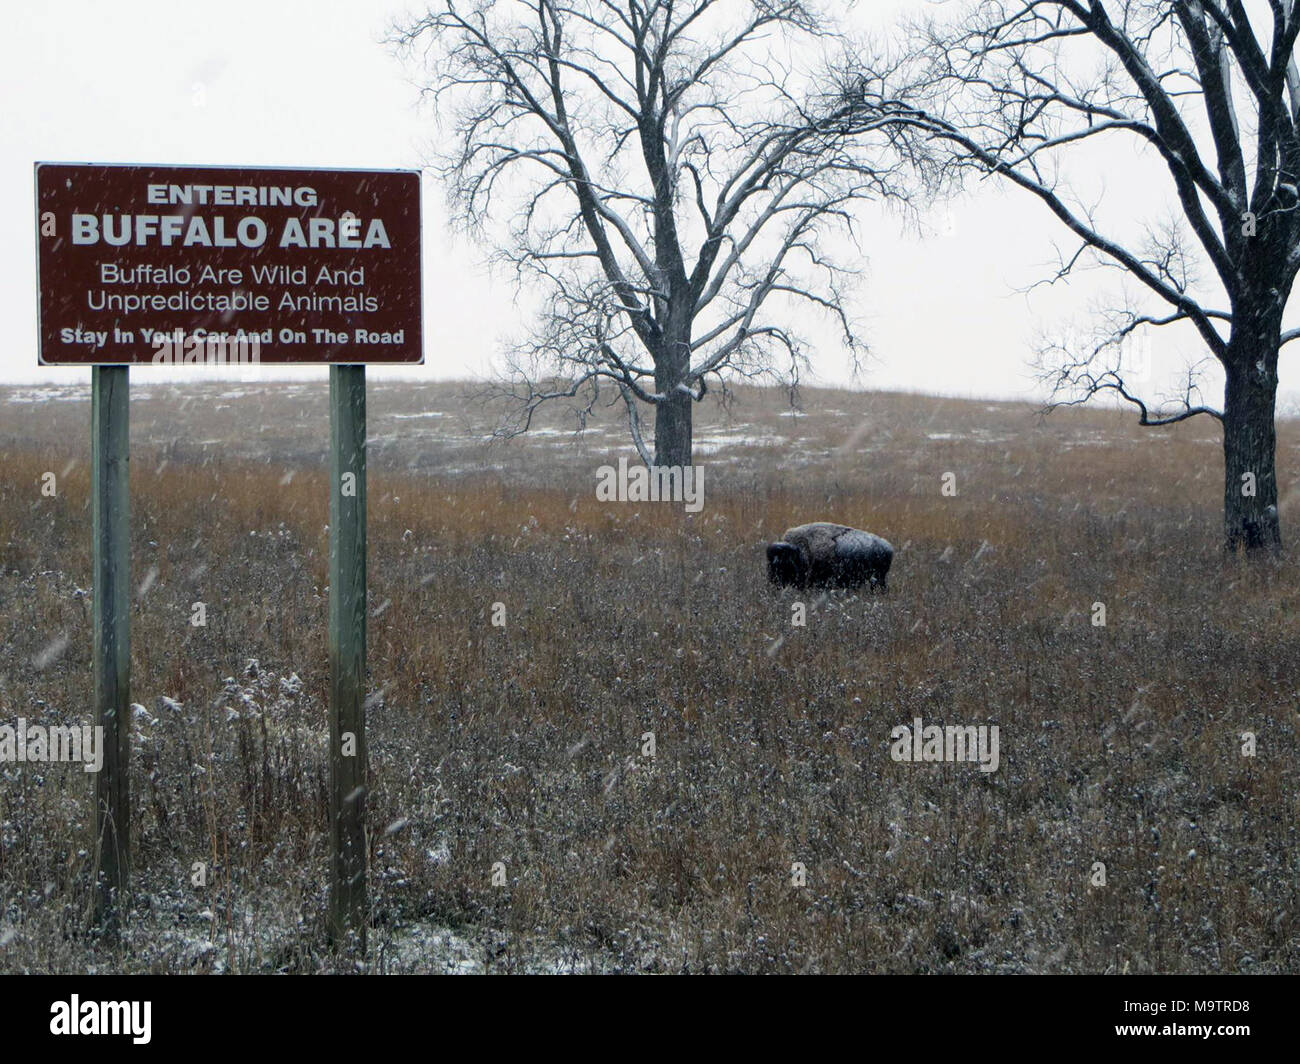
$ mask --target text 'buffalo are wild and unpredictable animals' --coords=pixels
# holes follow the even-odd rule
[[[835,523],[815,522],[788,529],[780,540],[767,547],[768,581],[783,586],[853,588],[866,584],[885,590],[894,550],[888,541],[872,533]]]

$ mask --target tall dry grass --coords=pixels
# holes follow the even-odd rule
[[[474,417],[431,387],[422,396],[371,389],[370,569],[372,969],[425,970],[451,964],[434,931],[447,928],[469,951],[462,965],[487,970],[781,971],[1284,971],[1300,961],[1296,895],[1298,591],[1290,561],[1252,567],[1218,554],[1216,443],[1198,426],[1151,438],[1110,412],[1071,413],[1040,422],[1024,407],[895,396],[808,392],[799,418],[774,393],[742,392],[731,411],[709,410],[699,432],[738,441],[708,455],[704,512],[595,502],[595,465],[613,458],[608,438],[439,455],[458,475],[428,469],[398,415],[425,406]],[[300,404],[262,410],[292,461],[257,453],[231,414],[229,448],[185,443],[214,432],[212,404],[195,403],[189,433],[169,442],[165,394],[133,414],[133,699],[143,705],[133,756],[137,859],[134,911],[122,946],[103,945],[85,931],[89,776],[64,766],[0,766],[0,966],[6,970],[319,971],[335,966],[324,946],[327,482]],[[0,719],[87,720],[90,667],[89,572],[83,406],[68,402],[39,430],[23,408],[0,445]],[[793,591],[773,591],[762,578],[762,546],[788,525],[823,516],[882,532],[898,547],[889,595],[807,595],[808,626],[791,627]],[[889,730],[913,721],[1000,726],[1001,768],[892,762]],[[61,472],[56,499],[39,496],[41,472]],[[1295,425],[1282,425],[1283,469],[1297,448]],[[1243,731],[1258,735],[1258,757],[1240,756]],[[189,624],[194,601],[207,603],[207,627]],[[1285,491],[1283,520],[1293,528],[1300,509]],[[940,494],[942,473],[956,474],[957,497]],[[207,886],[191,884],[194,862],[209,865]],[[807,866],[807,887],[790,885],[794,862]],[[508,886],[491,886],[493,863],[505,863]]]

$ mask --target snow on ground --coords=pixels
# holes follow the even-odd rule
[[[784,446],[787,441],[782,438],[769,435],[753,435],[737,432],[696,436],[692,443],[693,452],[707,454],[721,449],[750,446]]]
[[[56,401],[85,400],[89,398],[90,390],[89,385],[53,385],[24,388],[15,388],[7,391],[1,396],[5,401],[15,403],[32,403]]]

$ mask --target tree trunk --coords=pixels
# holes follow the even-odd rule
[[[1277,368],[1281,328],[1280,313],[1268,313],[1254,317],[1237,314],[1225,362],[1226,377],[1223,416],[1225,484],[1224,493],[1225,546],[1231,552],[1242,548],[1248,553],[1277,550],[1281,547],[1275,455],[1276,447],[1275,405],[1278,379]]]
[[[692,464],[692,435],[693,401],[689,395],[678,393],[670,396],[667,400],[656,405],[655,430],[655,465],[659,467],[670,466],[687,467]]]
[[[657,467],[673,466],[685,468],[692,464],[693,396],[678,388],[689,368],[690,341],[688,327],[682,322],[671,322],[677,327],[664,342],[661,357],[656,359],[656,391],[668,396],[655,406],[655,463]],[[684,313],[671,317],[686,317]]]

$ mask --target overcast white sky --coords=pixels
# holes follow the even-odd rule
[[[0,213],[0,318],[6,326],[0,352],[0,381],[79,381],[89,370],[37,367],[36,302],[32,163],[39,160],[387,168],[419,168],[435,130],[401,64],[380,41],[392,18],[405,10],[405,0],[228,0],[215,4],[119,0],[113,3],[48,1],[11,10],[0,44],[0,142],[3,146],[0,192],[13,209]],[[875,358],[860,383],[875,388],[1013,397],[1037,394],[1027,363],[1036,329],[1087,308],[1088,292],[1080,285],[1027,298],[1016,292],[1040,276],[1062,232],[1041,208],[1020,193],[991,185],[932,215],[934,235],[922,241],[886,214],[865,210],[861,219],[870,257],[854,310],[866,320]],[[425,174],[425,366],[414,372],[441,379],[486,376],[504,335],[517,327],[511,286],[488,276],[482,251],[448,234],[441,187]],[[887,27],[898,12],[921,9],[929,0],[869,0],[856,17],[866,26]],[[818,381],[845,384],[850,378],[841,352],[829,346],[813,360]],[[1116,173],[1106,195],[1131,195],[1135,186]],[[137,379],[188,371],[147,369]],[[323,366],[297,372],[323,378]]]

